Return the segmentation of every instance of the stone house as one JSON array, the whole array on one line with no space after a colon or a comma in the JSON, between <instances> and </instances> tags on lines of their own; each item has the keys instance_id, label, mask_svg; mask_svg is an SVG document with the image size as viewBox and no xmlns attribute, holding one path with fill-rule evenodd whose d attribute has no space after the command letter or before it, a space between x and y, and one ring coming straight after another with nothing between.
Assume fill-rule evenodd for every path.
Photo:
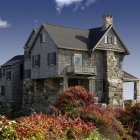
<instances>
[{"instance_id":1,"label":"stone house","mask_svg":"<svg viewBox=\"0 0 140 140\"><path fill-rule=\"evenodd\" d=\"M139 99L140 97L138 86L139 79L122 70L124 69L122 67L124 57L130 53L121 39L113 25L113 19L112 15L103 15L102 26L100 27L89 29L79 29L66 27L57 25L47 24L43 24L38 28L33 30L30 35L24 47L24 84L23 107L23 111L26 111L32 108L38 112L40 111L47 112L49 108L48 108L55 99L55 95L64 89L71 86L80 85L84 86L88 90L96 97L98 97L98 102L116 106L122 106L123 102L123 82L134 82L134 99Z\"/></svg>"},{"instance_id":2,"label":"stone house","mask_svg":"<svg viewBox=\"0 0 140 140\"><path fill-rule=\"evenodd\" d=\"M18 55L12 58L4 64L1 66L0 71L0 111L2 114L2 109L4 113L6 111L8 110L13 103L17 105L17 106L22 104L23 86L23 64L24 56L22 55ZM4 112L4 109L7 109L5 110Z\"/></svg>"}]
</instances>

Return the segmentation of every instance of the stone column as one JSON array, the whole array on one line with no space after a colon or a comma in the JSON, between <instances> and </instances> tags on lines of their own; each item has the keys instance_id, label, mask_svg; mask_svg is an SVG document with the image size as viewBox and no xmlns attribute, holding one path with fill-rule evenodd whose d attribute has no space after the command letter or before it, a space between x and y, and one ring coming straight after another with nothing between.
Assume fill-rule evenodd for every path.
<instances>
[{"instance_id":1,"label":"stone column","mask_svg":"<svg viewBox=\"0 0 140 140\"><path fill-rule=\"evenodd\" d=\"M63 79L63 89L66 89L68 86L68 76L66 74Z\"/></svg>"},{"instance_id":2,"label":"stone column","mask_svg":"<svg viewBox=\"0 0 140 140\"><path fill-rule=\"evenodd\" d=\"M94 79L90 78L89 81L89 91L93 96L94 94L95 90L94 92L95 86Z\"/></svg>"},{"instance_id":3,"label":"stone column","mask_svg":"<svg viewBox=\"0 0 140 140\"><path fill-rule=\"evenodd\" d=\"M135 81L134 84L134 99L140 99L139 86L139 81Z\"/></svg>"}]
</instances>

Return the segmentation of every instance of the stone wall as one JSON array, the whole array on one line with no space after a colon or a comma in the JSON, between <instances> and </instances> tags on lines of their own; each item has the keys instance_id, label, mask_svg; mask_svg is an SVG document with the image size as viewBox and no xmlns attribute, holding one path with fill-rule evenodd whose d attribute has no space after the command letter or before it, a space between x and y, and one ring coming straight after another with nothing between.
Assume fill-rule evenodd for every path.
<instances>
[{"instance_id":1,"label":"stone wall","mask_svg":"<svg viewBox=\"0 0 140 140\"><path fill-rule=\"evenodd\" d=\"M123 90L123 83L122 79L123 75L123 71L122 70L118 64L119 64L121 63L117 61L118 59L118 57L122 57L123 56L119 55L112 51L106 51L106 61L105 59L106 67L106 72L105 76L106 82L105 88L106 100L112 107L112 105L115 106L122 106L123 104L123 100L122 102L123 96L122 98Z\"/></svg>"},{"instance_id":2,"label":"stone wall","mask_svg":"<svg viewBox=\"0 0 140 140\"><path fill-rule=\"evenodd\" d=\"M24 81L24 92L23 101L22 110L23 114L29 114L33 112L31 111L35 111L37 113L41 112L45 113L49 113L50 109L50 107L54 102L56 98L56 96L62 89L62 84L61 86L62 80L61 78L46 78L48 79L34 80L28 80Z\"/></svg>"}]
</instances>

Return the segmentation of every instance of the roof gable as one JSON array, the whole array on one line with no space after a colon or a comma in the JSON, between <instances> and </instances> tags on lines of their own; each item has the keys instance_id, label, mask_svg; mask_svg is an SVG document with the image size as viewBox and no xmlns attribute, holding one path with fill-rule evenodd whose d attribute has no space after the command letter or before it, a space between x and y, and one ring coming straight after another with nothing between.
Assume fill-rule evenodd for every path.
<instances>
[{"instance_id":1,"label":"roof gable","mask_svg":"<svg viewBox=\"0 0 140 140\"><path fill-rule=\"evenodd\" d=\"M24 56L22 55L19 55L15 56L2 65L2 67L11 66L19 64L23 62L24 58Z\"/></svg>"},{"instance_id":2,"label":"roof gable","mask_svg":"<svg viewBox=\"0 0 140 140\"><path fill-rule=\"evenodd\" d=\"M94 51L94 49L109 50L107 49L111 50L124 53L129 54L129 52L125 45L114 28L112 25L105 31L105 32L98 42L93 49ZM117 38L117 44L113 44L113 45L107 43L106 45L105 43L105 36L110 37L108 38L115 37Z\"/></svg>"},{"instance_id":3,"label":"roof gable","mask_svg":"<svg viewBox=\"0 0 140 140\"><path fill-rule=\"evenodd\" d=\"M38 28L34 29L33 29L28 38L25 44L24 49L25 49L31 46L32 43L35 38L36 35L38 31Z\"/></svg>"},{"instance_id":4,"label":"roof gable","mask_svg":"<svg viewBox=\"0 0 140 140\"><path fill-rule=\"evenodd\" d=\"M130 74L125 71L123 71L124 75L123 73L123 81L126 82L139 81L139 78L136 77Z\"/></svg>"},{"instance_id":5,"label":"roof gable","mask_svg":"<svg viewBox=\"0 0 140 140\"><path fill-rule=\"evenodd\" d=\"M110 25L107 29L104 29L101 27L90 29L79 29L67 27L57 25L47 24L42 24L38 30L31 46L30 49L31 50L35 43L42 29L45 29L50 36L51 38L58 48L68 49L79 50L87 51L90 50L94 51L95 49L99 49L98 47L101 42L107 34L111 31L112 31L119 41L122 47L121 49L124 51L119 51L128 54L130 53L120 38L118 34L115 30L113 26L114 25ZM101 47L100 49L104 50L105 49ZM118 51L117 48L116 51Z\"/></svg>"}]
</instances>

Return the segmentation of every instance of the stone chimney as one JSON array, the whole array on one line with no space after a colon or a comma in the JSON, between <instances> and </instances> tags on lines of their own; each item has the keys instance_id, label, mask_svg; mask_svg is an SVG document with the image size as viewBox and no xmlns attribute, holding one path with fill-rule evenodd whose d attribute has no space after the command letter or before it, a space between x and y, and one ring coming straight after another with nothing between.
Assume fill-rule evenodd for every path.
<instances>
[{"instance_id":1,"label":"stone chimney","mask_svg":"<svg viewBox=\"0 0 140 140\"><path fill-rule=\"evenodd\" d=\"M107 27L113 24L113 16L109 14L104 14L103 17L102 22L102 26L104 29L109 28Z\"/></svg>"}]
</instances>

